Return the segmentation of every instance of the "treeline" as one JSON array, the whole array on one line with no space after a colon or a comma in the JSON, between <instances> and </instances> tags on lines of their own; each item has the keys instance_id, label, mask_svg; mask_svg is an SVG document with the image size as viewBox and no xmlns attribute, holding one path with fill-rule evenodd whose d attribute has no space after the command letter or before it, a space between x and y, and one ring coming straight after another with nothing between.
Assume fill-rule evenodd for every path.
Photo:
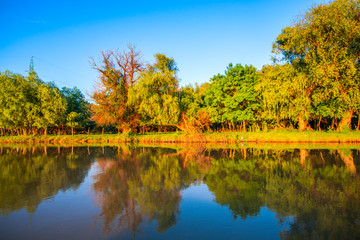
<instances>
[{"instance_id":1,"label":"treeline","mask_svg":"<svg viewBox=\"0 0 360 240\"><path fill-rule=\"evenodd\" d=\"M92 97L95 102L92 106L93 118L98 124L113 124L123 131L134 130L142 131L170 129L193 130L229 130L258 131L270 129L335 130L359 129L360 91L360 68L360 15L359 2L350 0L338 0L327 4L315 5L294 24L282 30L273 46L274 64L265 66L259 71L254 66L229 65L224 74L219 74L210 79L210 83L206 83L200 86L179 87L175 60L160 54L155 54L155 64L145 66L140 59L140 54L132 45L124 52L115 51L103 52L103 59L99 65L93 62L93 66L100 72L99 83Z\"/></svg>"},{"instance_id":2,"label":"treeline","mask_svg":"<svg viewBox=\"0 0 360 240\"><path fill-rule=\"evenodd\" d=\"M61 126L86 126L86 119L93 121L99 126L106 126L121 132L172 131L178 129L185 131L265 131L273 129L323 130L339 130L360 129L360 15L359 2L352 0L337 0L326 4L314 5L291 26L283 29L273 45L274 64L263 66L261 71L250 65L229 64L224 74L218 74L211 78L209 83L200 85L179 87L178 68L174 59L161 54L156 54L154 64L145 64L141 57L141 53L132 45L122 51L112 51L102 52L101 61L92 60L92 66L99 74L98 82L91 95L92 103L88 105L79 91L77 101L82 103L80 110L74 110L68 98L76 89L59 90L52 84L46 84L37 79L33 73L27 78L7 73L1 75L9 84L2 80L1 111L1 127L18 131L25 131L42 129L45 134L48 127ZM11 98L3 97L11 94ZM38 90L26 90L34 88Z\"/></svg>"},{"instance_id":3,"label":"treeline","mask_svg":"<svg viewBox=\"0 0 360 240\"><path fill-rule=\"evenodd\" d=\"M33 134L33 135L42 134L46 135L49 128L52 133L59 134L75 127L80 126L86 127L91 125L91 122L88 120L90 116L89 105L81 91L75 87L71 89L65 87L60 90L54 83L45 83L41 81L35 72L30 67L29 76L24 76L6 71L0 74L0 131L1 135L8 134L14 135L16 134L20 135Z\"/></svg>"}]
</instances>

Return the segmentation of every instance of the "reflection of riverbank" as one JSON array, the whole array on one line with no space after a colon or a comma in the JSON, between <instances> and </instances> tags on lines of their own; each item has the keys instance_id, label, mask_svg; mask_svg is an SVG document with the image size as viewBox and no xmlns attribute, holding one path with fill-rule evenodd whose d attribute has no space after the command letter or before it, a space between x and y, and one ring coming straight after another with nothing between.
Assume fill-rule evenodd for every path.
<instances>
[{"instance_id":1,"label":"reflection of riverbank","mask_svg":"<svg viewBox=\"0 0 360 240\"><path fill-rule=\"evenodd\" d=\"M301 132L297 131L270 131L268 132L215 132L193 133L178 132L162 133L151 133L139 134L135 133L129 134L119 134L73 135L50 135L46 136L42 135L34 136L30 135L22 136L0 136L0 143L6 144L7 143L58 143L67 144L106 143L123 143L127 142L138 143L216 143L234 144L253 143L325 143L355 143L360 144L360 131L340 132L328 132L324 131L320 132L316 131Z\"/></svg>"},{"instance_id":2,"label":"reflection of riverbank","mask_svg":"<svg viewBox=\"0 0 360 240\"><path fill-rule=\"evenodd\" d=\"M350 151L338 150L334 151L324 150L299 150L239 149L210 149L202 147L198 148L193 147L187 148L182 148L175 151L170 149L142 147L131 149L118 147L119 153L115 159L100 160L102 168L101 173L95 177L94 189L98 197L97 204L103 209L100 219L107 225L104 229L113 233L125 229L135 231L143 222L155 220L158 224L158 231L163 232L176 225L179 218L179 205L182 197L179 191L195 184L206 186L210 190L213 201L229 209L234 219L240 218L244 220L258 216L265 206L276 212L280 222L287 218L292 219L292 226L312 224L312 228L321 236L325 236L328 230L336 235L345 233L349 226L355 227L357 223L355 219L348 221L348 212L360 210L359 199L360 184L356 172L359 167L359 156L356 151ZM312 237L313 232L295 232L291 229L280 234L286 238L302 236ZM117 225L113 223L122 223L126 225ZM306 217L305 212L311 215ZM123 196L123 201L118 197Z\"/></svg>"},{"instance_id":3,"label":"reflection of riverbank","mask_svg":"<svg viewBox=\"0 0 360 240\"><path fill-rule=\"evenodd\" d=\"M45 146L39 147L29 146L9 148L0 147L0 213L4 216L14 211L24 208L30 213L34 213L41 202L50 199L61 191L65 191L68 189L77 189L83 181L90 167L92 158L94 158L94 154L89 153L86 148L69 148L49 147Z\"/></svg>"}]
</instances>

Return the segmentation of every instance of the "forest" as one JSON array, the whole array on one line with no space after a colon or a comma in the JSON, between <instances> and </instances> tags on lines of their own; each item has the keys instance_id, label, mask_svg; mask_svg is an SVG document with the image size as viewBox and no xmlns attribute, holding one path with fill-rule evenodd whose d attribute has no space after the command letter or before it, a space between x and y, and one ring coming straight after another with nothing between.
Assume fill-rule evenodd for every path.
<instances>
[{"instance_id":1,"label":"forest","mask_svg":"<svg viewBox=\"0 0 360 240\"><path fill-rule=\"evenodd\" d=\"M214 75L209 82L181 87L178 75L179 69L174 59L163 54L156 53L152 64L146 64L139 51L132 43L122 50L102 51L100 61L91 60L91 66L99 75L98 81L89 95L91 101L86 101L85 97L78 88L59 88L53 83L46 83L39 79L31 63L28 76L24 76L7 71L0 72L0 135L47 134L50 130L51 134L74 133L74 129L78 132L103 131L125 133L134 132L138 133L172 131L198 132L207 131L263 131L284 129L301 131L320 130L341 131L360 130L360 15L359 2L352 0L337 0L326 4L315 5L309 9L290 26L282 29L273 44L272 51L273 63L258 69L251 65L234 64L230 63L223 74Z\"/></svg>"}]
</instances>

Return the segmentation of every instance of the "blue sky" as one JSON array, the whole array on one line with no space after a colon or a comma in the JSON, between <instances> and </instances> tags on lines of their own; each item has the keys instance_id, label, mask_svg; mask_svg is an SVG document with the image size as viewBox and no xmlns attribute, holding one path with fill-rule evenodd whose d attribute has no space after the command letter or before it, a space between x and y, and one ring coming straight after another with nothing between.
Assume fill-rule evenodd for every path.
<instances>
[{"instance_id":1,"label":"blue sky","mask_svg":"<svg viewBox=\"0 0 360 240\"><path fill-rule=\"evenodd\" d=\"M158 52L174 58L178 65L181 85L207 82L216 73L223 73L229 63L256 66L259 70L263 65L271 63L271 47L281 29L292 24L296 19L314 4L328 2L321 0L264 0L242 1L219 0L145 1L67 1L30 1L0 0L0 71L8 70L25 75L32 55L34 58L35 70L43 81L53 81L60 87L72 87L76 86L84 92L91 92L98 76L97 72L90 67L89 57L100 60L101 50L123 49L129 42L135 44L142 52L144 60L150 64L153 60L153 55Z\"/></svg>"}]
</instances>

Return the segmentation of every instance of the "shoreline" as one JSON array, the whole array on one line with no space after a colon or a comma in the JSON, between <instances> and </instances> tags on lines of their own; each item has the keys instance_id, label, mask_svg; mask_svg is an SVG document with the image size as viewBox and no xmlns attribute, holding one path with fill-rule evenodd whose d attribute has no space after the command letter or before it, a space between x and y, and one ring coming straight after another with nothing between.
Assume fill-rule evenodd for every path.
<instances>
[{"instance_id":1,"label":"shoreline","mask_svg":"<svg viewBox=\"0 0 360 240\"><path fill-rule=\"evenodd\" d=\"M360 131L338 132L325 132L307 131L303 132L295 131L270 131L268 132L214 132L196 133L174 132L169 133L121 134L93 134L63 135L38 135L0 136L0 144L23 143L33 144L42 143L61 144L76 143L81 144L102 143L106 144L127 143L143 143L147 144L162 143L196 143L205 143L240 144L248 143L257 144L257 143L282 144L296 143L301 144L317 143L324 144L360 144Z\"/></svg>"}]
</instances>

